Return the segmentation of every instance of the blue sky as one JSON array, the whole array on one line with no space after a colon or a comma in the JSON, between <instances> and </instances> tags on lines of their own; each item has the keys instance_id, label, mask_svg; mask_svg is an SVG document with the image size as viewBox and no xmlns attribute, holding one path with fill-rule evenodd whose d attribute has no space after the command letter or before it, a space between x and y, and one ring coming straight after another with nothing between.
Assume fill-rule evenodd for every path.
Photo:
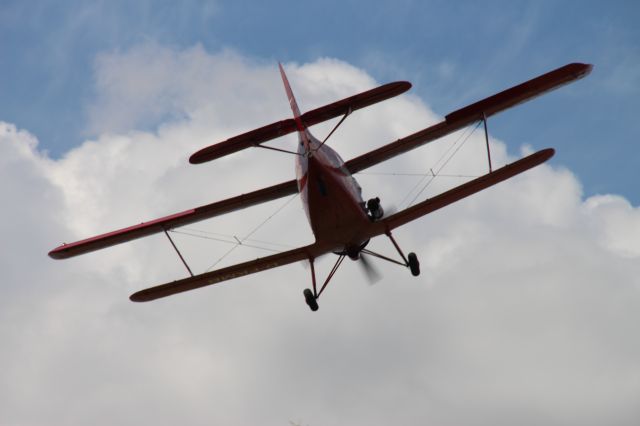
<instances>
[{"instance_id":1,"label":"blue sky","mask_svg":"<svg viewBox=\"0 0 640 426\"><path fill-rule=\"evenodd\" d=\"M533 2L475 1L279 1L191 1L177 3L165 1L39 1L33 2L3 1L0 11L0 65L3 77L0 82L0 118L37 135L41 147L55 159L87 138L96 137L87 130L87 107L95 97L94 63L99 53L123 51L148 40L181 49L199 44L212 53L229 48L262 62L293 61L300 63L323 57L335 57L362 68L381 82L402 79L413 81L415 92L441 114L566 63L578 60L595 64L595 70L589 78L536 101L535 107L526 105L511 111L490 123L492 134L517 146L524 142L536 147L553 146L559 150L555 162L565 165L578 174L585 186L585 194L620 193L637 205L640 201L640 191L636 191L637 171L634 159L639 155L640 126L636 117L640 107L640 31L637 22L640 17L640 5L633 1L537 1ZM138 127L151 130L157 122L140 122Z\"/></svg>"}]
</instances>

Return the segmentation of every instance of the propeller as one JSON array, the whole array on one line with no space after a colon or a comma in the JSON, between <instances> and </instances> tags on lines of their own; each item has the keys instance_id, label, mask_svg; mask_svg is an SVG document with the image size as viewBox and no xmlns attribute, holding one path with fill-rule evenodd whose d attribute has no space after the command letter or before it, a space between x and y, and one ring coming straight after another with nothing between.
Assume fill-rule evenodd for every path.
<instances>
[{"instance_id":1,"label":"propeller","mask_svg":"<svg viewBox=\"0 0 640 426\"><path fill-rule=\"evenodd\" d=\"M374 267L372 263L369 262L368 256L363 253L360 253L360 264L363 271L370 285L372 285L379 281L382 277L378 270Z\"/></svg>"}]
</instances>

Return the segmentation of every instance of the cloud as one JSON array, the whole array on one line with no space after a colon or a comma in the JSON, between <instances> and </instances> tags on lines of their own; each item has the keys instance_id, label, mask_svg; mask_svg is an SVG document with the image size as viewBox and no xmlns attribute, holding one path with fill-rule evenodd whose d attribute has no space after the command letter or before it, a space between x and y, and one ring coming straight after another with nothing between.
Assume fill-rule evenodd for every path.
<instances>
[{"instance_id":1,"label":"cloud","mask_svg":"<svg viewBox=\"0 0 640 426\"><path fill-rule=\"evenodd\" d=\"M320 310L312 315L303 302L302 289L309 286L309 270L296 264L148 304L132 304L126 297L135 290L184 276L185 272L162 235L62 262L46 258L46 252L62 240L70 241L292 178L293 162L288 156L261 150L243 152L208 165L190 166L186 160L195 149L289 115L276 67L234 52L209 53L199 46L183 50L150 44L102 55L95 64L98 96L88 125L100 134L53 161L38 149L36 138L8 123L0 124L0 191L3 201L1 228L6 243L0 262L4 275L0 306L3 371L0 382L0 424L289 424L476 424L635 424L640 416L636 403L640 390L640 342L634 329L640 317L640 237L640 211L622 198L605 195L583 199L580 183L570 170L546 165L400 229L395 234L403 249L418 253L424 269L418 280L400 267L378 264L386 279L367 287L356 264L345 263L320 301ZM346 160L440 119L420 98L405 96L354 114L330 141ZM283 206L283 210L250 238L296 246L312 239L298 200L282 200L197 225L200 230L242 237ZM364 71L329 58L306 64L285 64L295 92L306 110L377 84ZM438 164L458 135L378 167L376 171L425 171ZM400 203L417 178L366 174L358 176L367 196L380 194L386 204ZM228 250L228 245L175 235L196 270L203 271ZM485 167L482 139L474 133L442 173L482 173ZM494 160L501 165L518 156L494 139ZM423 198L459 182L458 178L443 177L426 188ZM237 250L223 260L225 264L267 253ZM333 258L320 259L318 269L326 274ZM382 251L394 253L386 240L372 242ZM330 130L329 123L313 130L320 137ZM285 137L280 146L294 143Z\"/></svg>"}]
</instances>

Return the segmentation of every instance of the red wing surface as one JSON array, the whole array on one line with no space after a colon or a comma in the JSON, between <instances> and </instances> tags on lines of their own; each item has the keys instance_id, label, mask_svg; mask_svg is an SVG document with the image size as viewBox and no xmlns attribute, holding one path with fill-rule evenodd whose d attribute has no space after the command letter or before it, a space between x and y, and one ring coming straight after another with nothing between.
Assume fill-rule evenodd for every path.
<instances>
[{"instance_id":1,"label":"red wing surface","mask_svg":"<svg viewBox=\"0 0 640 426\"><path fill-rule=\"evenodd\" d=\"M214 284L303 260L312 259L335 249L337 247L322 246L316 243L310 245L220 269L142 290L130 296L131 300L137 302L145 302ZM492 172L397 213L379 222L372 223L369 237L380 235L429 213L444 207L482 190L501 182L538 165L552 157L554 153L553 149L545 149Z\"/></svg>"},{"instance_id":2,"label":"red wing surface","mask_svg":"<svg viewBox=\"0 0 640 426\"><path fill-rule=\"evenodd\" d=\"M381 86L341 100L315 109L302 114L301 119L305 126L309 127L319 123L374 104L391 98L399 95L407 91L411 88L411 83L404 81L400 81L386 84Z\"/></svg>"},{"instance_id":3,"label":"red wing surface","mask_svg":"<svg viewBox=\"0 0 640 426\"><path fill-rule=\"evenodd\" d=\"M418 147L467 126L480 119L494 115L506 109L588 75L592 68L590 64L572 63L448 114L444 121L362 155L345 163L351 173L355 173ZM55 248L49 254L52 258L63 259L96 250L209 218L295 193L298 189L294 179L283 183L151 221ZM517 174L531 167L523 160L534 161L548 155L542 162L552 155L554 151L544 150L508 166L396 214L379 223L384 223L393 228L458 200L510 177L509 173ZM396 82L382 86L305 113L301 117L306 125L312 125L397 95L407 90L411 85L406 82ZM291 119L275 123L230 139L223 143L206 148L193 156L200 163L237 150L237 146L247 147L295 130L295 121ZM527 166L522 171L518 168Z\"/></svg>"},{"instance_id":4,"label":"red wing surface","mask_svg":"<svg viewBox=\"0 0 640 426\"><path fill-rule=\"evenodd\" d=\"M294 179L283 183L217 202L195 208L154 220L68 244L64 244L49 252L49 256L55 259L64 259L147 236L177 227L186 225L251 206L268 201L274 200L297 192L297 185Z\"/></svg>"},{"instance_id":5,"label":"red wing surface","mask_svg":"<svg viewBox=\"0 0 640 426\"><path fill-rule=\"evenodd\" d=\"M591 72L593 67L591 64L575 63L571 63L513 87L453 112L449 114L445 117L447 122L454 122L471 118L477 120L482 119L483 115L489 117L499 112L512 107L582 78L586 76Z\"/></svg>"},{"instance_id":6,"label":"red wing surface","mask_svg":"<svg viewBox=\"0 0 640 426\"><path fill-rule=\"evenodd\" d=\"M235 265L183 279L149 288L135 293L130 296L130 300L137 302L145 302L210 285L285 265L299 261L317 257L330 251L332 247L323 247L317 244L313 244L308 246L302 247Z\"/></svg>"},{"instance_id":7,"label":"red wing surface","mask_svg":"<svg viewBox=\"0 0 640 426\"><path fill-rule=\"evenodd\" d=\"M206 162L240 151L293 132L297 130L296 124L294 119L288 119L273 123L231 138L225 141L204 148L191 155L188 161L192 164L200 164Z\"/></svg>"},{"instance_id":8,"label":"red wing surface","mask_svg":"<svg viewBox=\"0 0 640 426\"><path fill-rule=\"evenodd\" d=\"M401 94L408 90L412 85L408 82L393 82L315 109L301 115L301 119L304 126L308 127L319 123L371 105ZM297 130L295 119L288 119L267 125L202 149L191 156L189 160L191 164L198 164L213 160L293 132Z\"/></svg>"},{"instance_id":9,"label":"red wing surface","mask_svg":"<svg viewBox=\"0 0 640 426\"><path fill-rule=\"evenodd\" d=\"M409 151L461 129L483 118L483 113L487 118L509 108L588 75L592 68L591 64L572 63L540 76L453 112L447 115L443 121L420 131L357 157L346 162L346 166L351 173L355 173Z\"/></svg>"},{"instance_id":10,"label":"red wing surface","mask_svg":"<svg viewBox=\"0 0 640 426\"><path fill-rule=\"evenodd\" d=\"M526 171L543 163L552 157L555 152L552 148L548 148L535 153L505 166L492 172L472 180L464 184L454 188L394 214L378 222L374 223L374 230L370 236L371 237L383 234L408 223L418 218L456 202Z\"/></svg>"}]
</instances>

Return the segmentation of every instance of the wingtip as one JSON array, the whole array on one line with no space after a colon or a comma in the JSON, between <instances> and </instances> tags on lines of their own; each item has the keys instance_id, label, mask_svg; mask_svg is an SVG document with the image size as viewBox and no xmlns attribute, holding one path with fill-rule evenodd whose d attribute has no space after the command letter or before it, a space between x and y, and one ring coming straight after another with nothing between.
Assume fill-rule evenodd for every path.
<instances>
[{"instance_id":1,"label":"wingtip","mask_svg":"<svg viewBox=\"0 0 640 426\"><path fill-rule=\"evenodd\" d=\"M580 63L576 63L570 64L578 68L578 71L576 72L577 78L583 78L589 75L592 71L594 67L594 65L589 63L584 63L578 62Z\"/></svg>"},{"instance_id":2,"label":"wingtip","mask_svg":"<svg viewBox=\"0 0 640 426\"><path fill-rule=\"evenodd\" d=\"M199 164L202 162L198 160L198 156L195 154L194 154L190 156L188 161L189 161L190 164Z\"/></svg>"},{"instance_id":3,"label":"wingtip","mask_svg":"<svg viewBox=\"0 0 640 426\"><path fill-rule=\"evenodd\" d=\"M549 147L549 148L542 149L536 152L529 157L536 157L540 163L537 164L541 164L548 161L549 160L554 156L556 152L554 148Z\"/></svg>"},{"instance_id":4,"label":"wingtip","mask_svg":"<svg viewBox=\"0 0 640 426\"><path fill-rule=\"evenodd\" d=\"M201 164L216 158L212 153L212 145L201 149L193 154L189 157L189 163L194 165Z\"/></svg>"},{"instance_id":5,"label":"wingtip","mask_svg":"<svg viewBox=\"0 0 640 426\"><path fill-rule=\"evenodd\" d=\"M556 152L554 148L547 148L540 151L543 155L545 157L545 161L549 160L551 158L555 155L555 151Z\"/></svg>"},{"instance_id":6,"label":"wingtip","mask_svg":"<svg viewBox=\"0 0 640 426\"><path fill-rule=\"evenodd\" d=\"M137 291L129 296L129 300L136 303L147 302L155 300L165 296L160 292L158 291L158 287L163 288L167 286L166 284L155 287L148 288L141 290Z\"/></svg>"},{"instance_id":7,"label":"wingtip","mask_svg":"<svg viewBox=\"0 0 640 426\"><path fill-rule=\"evenodd\" d=\"M64 245L57 247L49 252L48 251L48 256L53 259L58 260L63 259L67 257L62 249L64 248Z\"/></svg>"},{"instance_id":8,"label":"wingtip","mask_svg":"<svg viewBox=\"0 0 640 426\"><path fill-rule=\"evenodd\" d=\"M148 301L148 299L144 298L142 294L141 295L142 291L138 291L138 292L131 294L129 298L130 301L138 303Z\"/></svg>"},{"instance_id":9,"label":"wingtip","mask_svg":"<svg viewBox=\"0 0 640 426\"><path fill-rule=\"evenodd\" d=\"M402 92L400 93L403 93L411 89L412 87L412 83L408 81L398 81L399 84L402 88Z\"/></svg>"}]
</instances>

